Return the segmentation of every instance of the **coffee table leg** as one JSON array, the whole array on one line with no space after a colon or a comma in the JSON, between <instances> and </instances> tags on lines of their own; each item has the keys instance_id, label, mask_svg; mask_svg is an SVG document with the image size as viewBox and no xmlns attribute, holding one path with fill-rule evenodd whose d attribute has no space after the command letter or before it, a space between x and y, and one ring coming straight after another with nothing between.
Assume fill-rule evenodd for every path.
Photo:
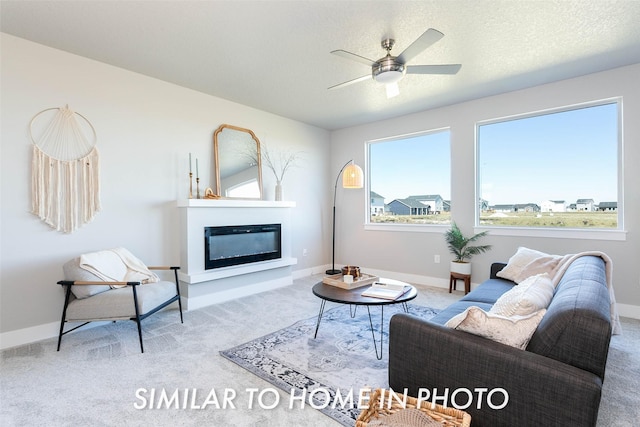
<instances>
[{"instance_id":1,"label":"coffee table leg","mask_svg":"<svg viewBox=\"0 0 640 427\"><path fill-rule=\"evenodd\" d=\"M377 344L376 340L370 310L368 305L367 308L370 322L370 326L375 350L376 354L377 360L381 360L383 356L383 345L384 323L384 305L381 305L381 316L380 339L380 352L378 352Z\"/></svg>"},{"instance_id":2,"label":"coffee table leg","mask_svg":"<svg viewBox=\"0 0 640 427\"><path fill-rule=\"evenodd\" d=\"M353 305L351 304L349 305L350 309L350 316L351 318L355 318L357 311L357 305Z\"/></svg>"},{"instance_id":3,"label":"coffee table leg","mask_svg":"<svg viewBox=\"0 0 640 427\"><path fill-rule=\"evenodd\" d=\"M316 329L315 328L314 340L317 336L317 334L320 324L321 320L324 310L326 302L327 301L323 299L322 301L321 299L321 305L317 320Z\"/></svg>"}]
</instances>

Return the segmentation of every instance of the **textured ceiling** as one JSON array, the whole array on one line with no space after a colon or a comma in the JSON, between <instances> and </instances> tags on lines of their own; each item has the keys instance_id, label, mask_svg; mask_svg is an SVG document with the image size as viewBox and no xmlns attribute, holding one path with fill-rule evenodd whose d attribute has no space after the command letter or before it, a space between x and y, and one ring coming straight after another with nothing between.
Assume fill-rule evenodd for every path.
<instances>
[{"instance_id":1,"label":"textured ceiling","mask_svg":"<svg viewBox=\"0 0 640 427\"><path fill-rule=\"evenodd\" d=\"M229 100L328 129L335 129L374 121L640 62L640 1L581 0L577 1L456 0L414 1L134 1L11 1L1 0L1 28L3 32ZM407 75L400 83L400 96L387 100L384 87L371 80L328 92L329 86L367 74L368 66L329 54L331 50L344 49L375 60L385 55L379 43L384 38L396 38L395 54L399 53L429 27L442 31L446 36L414 59L411 64L462 63L462 70L454 76Z\"/></svg>"}]
</instances>

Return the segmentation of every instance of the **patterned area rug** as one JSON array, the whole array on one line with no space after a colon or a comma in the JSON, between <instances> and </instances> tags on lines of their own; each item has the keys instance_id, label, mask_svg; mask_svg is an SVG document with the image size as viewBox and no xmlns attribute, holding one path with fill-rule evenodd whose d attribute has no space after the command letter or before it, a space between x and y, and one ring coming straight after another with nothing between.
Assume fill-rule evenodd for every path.
<instances>
[{"instance_id":1,"label":"patterned area rug","mask_svg":"<svg viewBox=\"0 0 640 427\"><path fill-rule=\"evenodd\" d=\"M402 305L396 304L384 308L383 360L377 360L369 319L366 307L359 307L352 319L349 306L343 305L325 311L317 335L314 339L317 317L306 319L273 333L221 352L223 356L289 394L289 401L296 407L305 404L321 411L345 426L353 426L359 414L358 401L360 393L369 388L388 387L387 369L388 363L388 337L389 319L395 314L402 311ZM428 320L438 312L432 308L409 304L409 313ZM371 312L377 345L380 352L380 329L381 313L379 307L372 307Z\"/></svg>"}]
</instances>

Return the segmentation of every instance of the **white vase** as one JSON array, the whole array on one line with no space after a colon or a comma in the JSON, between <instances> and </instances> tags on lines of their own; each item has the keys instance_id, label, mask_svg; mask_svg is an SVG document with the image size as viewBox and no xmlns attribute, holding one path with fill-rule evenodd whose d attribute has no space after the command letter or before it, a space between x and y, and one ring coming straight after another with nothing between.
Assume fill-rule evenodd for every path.
<instances>
[{"instance_id":1,"label":"white vase","mask_svg":"<svg viewBox=\"0 0 640 427\"><path fill-rule=\"evenodd\" d=\"M283 192L282 185L281 181L278 180L276 183L275 190L275 201L282 201L283 199Z\"/></svg>"},{"instance_id":2,"label":"white vase","mask_svg":"<svg viewBox=\"0 0 640 427\"><path fill-rule=\"evenodd\" d=\"M469 275L471 274L471 263L469 262L459 262L451 261L450 266L450 271L455 273Z\"/></svg>"}]
</instances>

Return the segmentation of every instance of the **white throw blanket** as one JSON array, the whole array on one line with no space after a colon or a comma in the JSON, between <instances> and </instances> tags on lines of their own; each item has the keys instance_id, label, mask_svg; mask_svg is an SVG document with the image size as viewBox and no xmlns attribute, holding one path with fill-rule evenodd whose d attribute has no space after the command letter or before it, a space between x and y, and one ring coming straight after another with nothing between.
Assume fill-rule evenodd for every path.
<instances>
[{"instance_id":1,"label":"white throw blanket","mask_svg":"<svg viewBox=\"0 0 640 427\"><path fill-rule=\"evenodd\" d=\"M572 262L578 258L584 256L596 256L602 258L605 263L606 282L610 298L610 308L612 328L612 333L616 335L622 333L612 282L612 262L608 255L599 251L587 251L576 254L560 255L552 255L526 248L521 247L515 255L510 259L508 264L502 271L498 273L498 277L503 277L518 283L527 278L538 274L547 273L551 278L553 285L557 286L566 271Z\"/></svg>"},{"instance_id":2,"label":"white throw blanket","mask_svg":"<svg viewBox=\"0 0 640 427\"><path fill-rule=\"evenodd\" d=\"M158 276L147 268L145 264L124 248L115 248L113 249L100 251L81 255L79 264L80 268L87 270L106 282L132 282L151 283L160 281ZM121 287L115 285L111 287Z\"/></svg>"}]
</instances>

